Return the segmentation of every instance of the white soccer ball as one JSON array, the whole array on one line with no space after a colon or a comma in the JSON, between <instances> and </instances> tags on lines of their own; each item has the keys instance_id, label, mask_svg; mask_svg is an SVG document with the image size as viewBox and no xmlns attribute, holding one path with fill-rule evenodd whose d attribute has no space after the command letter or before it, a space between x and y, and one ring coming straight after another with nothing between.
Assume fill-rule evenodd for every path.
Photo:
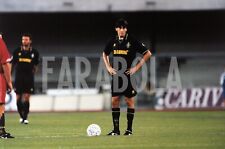
<instances>
[{"instance_id":1,"label":"white soccer ball","mask_svg":"<svg viewBox=\"0 0 225 149\"><path fill-rule=\"evenodd\" d=\"M88 126L87 131L87 135L90 136L99 136L101 133L101 129L99 125L95 124L92 124Z\"/></svg>"}]
</instances>

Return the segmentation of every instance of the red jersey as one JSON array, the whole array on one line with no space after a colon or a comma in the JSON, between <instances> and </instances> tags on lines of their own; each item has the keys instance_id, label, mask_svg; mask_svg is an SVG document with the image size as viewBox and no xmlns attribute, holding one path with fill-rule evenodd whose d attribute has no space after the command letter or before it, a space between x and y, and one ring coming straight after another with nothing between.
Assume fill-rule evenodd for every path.
<instances>
[{"instance_id":1,"label":"red jersey","mask_svg":"<svg viewBox=\"0 0 225 149\"><path fill-rule=\"evenodd\" d=\"M0 73L2 73L3 72L2 65L11 61L10 55L6 46L5 42L0 38Z\"/></svg>"},{"instance_id":2,"label":"red jersey","mask_svg":"<svg viewBox=\"0 0 225 149\"><path fill-rule=\"evenodd\" d=\"M6 46L3 40L0 37L0 103L5 103L5 99L6 91L7 87L5 78L3 74L3 70L2 65L11 61L10 55Z\"/></svg>"},{"instance_id":3,"label":"red jersey","mask_svg":"<svg viewBox=\"0 0 225 149\"><path fill-rule=\"evenodd\" d=\"M0 38L0 63L3 64L10 62L10 59L11 61L10 55L6 46L5 41L4 43L3 39Z\"/></svg>"}]
</instances>

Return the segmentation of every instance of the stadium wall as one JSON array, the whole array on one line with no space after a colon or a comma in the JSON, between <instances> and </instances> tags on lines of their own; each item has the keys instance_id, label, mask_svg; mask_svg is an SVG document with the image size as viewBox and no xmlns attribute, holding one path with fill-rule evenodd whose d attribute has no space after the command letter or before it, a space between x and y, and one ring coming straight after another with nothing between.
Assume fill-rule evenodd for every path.
<instances>
[{"instance_id":1,"label":"stadium wall","mask_svg":"<svg viewBox=\"0 0 225 149\"><path fill-rule=\"evenodd\" d=\"M63 0L50 0L46 1L40 0L22 0L18 1L12 0L0 0L0 12L57 12L91 12L95 11L102 12L106 12L129 11L159 11L190 10L210 10L225 9L225 2L222 0L175 0L171 1L165 0L136 0L81 0L83 1L77 0L69 0L71 1ZM129 7L126 5L129 4Z\"/></svg>"},{"instance_id":2,"label":"stadium wall","mask_svg":"<svg viewBox=\"0 0 225 149\"><path fill-rule=\"evenodd\" d=\"M223 103L222 94L222 89L215 87L208 87L206 88L198 88L184 89L180 90L171 88L169 89L165 89L161 88L157 89L154 96L145 96L147 103L142 103L137 95L136 102L136 110L147 109L164 110L173 109L177 110L186 109L218 109L224 107ZM111 110L111 93L104 93L90 94L84 90L80 92L75 91L77 95L71 94L58 94L52 95L54 94L48 95L37 95L31 96L30 109L31 112L62 112L85 111L94 111ZM7 101L6 106L6 111L16 111L16 97L12 98L7 95L6 100ZM121 102L121 108L126 108L124 101ZM88 94L83 94L84 91ZM153 102L150 100L155 100Z\"/></svg>"},{"instance_id":3,"label":"stadium wall","mask_svg":"<svg viewBox=\"0 0 225 149\"><path fill-rule=\"evenodd\" d=\"M58 96L50 95L37 95L31 96L30 103L30 111L33 112L61 112L82 111L96 111L109 110L110 108L110 94L100 94L92 95L88 94L86 95L56 95ZM6 111L17 111L16 102L16 98L9 97L9 95L7 95L6 100Z\"/></svg>"}]
</instances>

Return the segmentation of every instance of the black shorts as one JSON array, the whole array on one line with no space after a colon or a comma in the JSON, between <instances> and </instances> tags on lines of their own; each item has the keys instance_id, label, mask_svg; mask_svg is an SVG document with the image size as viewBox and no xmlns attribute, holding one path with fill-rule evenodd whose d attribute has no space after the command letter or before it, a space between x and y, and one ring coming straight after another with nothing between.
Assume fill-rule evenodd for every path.
<instances>
[{"instance_id":1,"label":"black shorts","mask_svg":"<svg viewBox=\"0 0 225 149\"><path fill-rule=\"evenodd\" d=\"M124 96L130 98L136 96L137 92L136 90L136 86L134 78L129 75L125 75L125 77L123 78L119 76L115 75L112 76L111 87L111 91L112 97L119 96Z\"/></svg>"},{"instance_id":2,"label":"black shorts","mask_svg":"<svg viewBox=\"0 0 225 149\"><path fill-rule=\"evenodd\" d=\"M17 94L27 93L32 94L34 93L34 77L33 73L31 74L28 73L28 74L17 73L15 77L14 89Z\"/></svg>"}]
</instances>

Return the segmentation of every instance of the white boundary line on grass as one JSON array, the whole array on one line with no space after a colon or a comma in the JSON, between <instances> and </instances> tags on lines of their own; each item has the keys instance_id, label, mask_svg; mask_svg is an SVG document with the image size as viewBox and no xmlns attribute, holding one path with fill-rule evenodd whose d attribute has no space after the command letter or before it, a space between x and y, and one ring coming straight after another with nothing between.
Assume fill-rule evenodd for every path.
<instances>
[{"instance_id":1,"label":"white boundary line on grass","mask_svg":"<svg viewBox=\"0 0 225 149\"><path fill-rule=\"evenodd\" d=\"M16 136L16 138L23 139L29 139L42 138L66 138L71 137L69 138L73 137L76 138L74 137L79 137L79 135L73 135L67 136L63 135L65 136L61 135L54 135L56 136L53 135L51 136L31 136L33 137L29 136Z\"/></svg>"}]
</instances>

